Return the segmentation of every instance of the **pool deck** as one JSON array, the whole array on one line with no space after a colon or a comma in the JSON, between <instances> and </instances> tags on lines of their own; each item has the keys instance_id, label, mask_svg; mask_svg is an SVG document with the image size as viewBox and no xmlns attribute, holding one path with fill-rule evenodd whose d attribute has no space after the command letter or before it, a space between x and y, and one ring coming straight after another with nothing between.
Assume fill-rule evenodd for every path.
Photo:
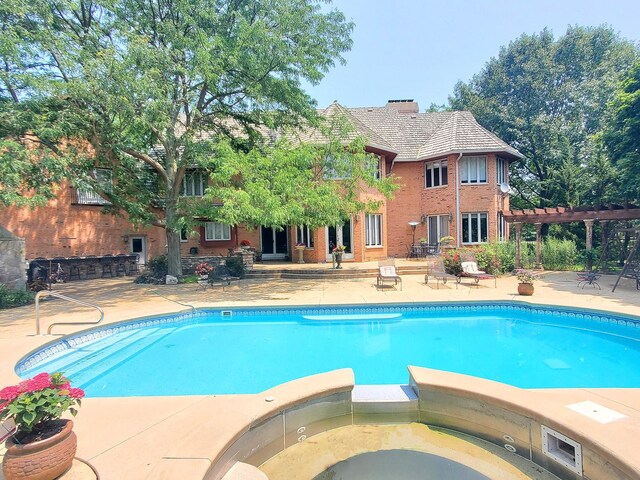
<instances>
[{"instance_id":1,"label":"pool deck","mask_svg":"<svg viewBox=\"0 0 640 480\"><path fill-rule=\"evenodd\" d=\"M77 299L100 305L105 311L105 324L138 317L182 311L188 308L177 301L197 307L355 304L461 301L507 300L595 309L640 316L640 294L632 280L622 280L615 293L610 292L616 276L604 276L599 280L602 290L578 287L575 273L545 272L535 284L536 291L532 297L518 296L516 279L511 276L499 278L495 289L492 281L481 281L477 287L466 279L457 289L451 282L436 290L435 282L424 285L422 275L403 275L403 291L390 287L376 289L375 278L347 280L296 280L274 279L241 280L224 289L218 285L204 291L196 284L169 286L136 285L131 278L106 279L55 285L54 290ZM228 428L241 417L251 417L255 402L255 395L213 395L181 397L95 398L85 399L78 415L74 420L78 441L78 457L89 462L97 469L102 480L129 479L200 478L222 445L203 442L202 429L209 429L214 439L216 430ZM626 415L623 419L605 425L584 417L579 427L598 441L632 457L626 460L640 472L640 389L555 389L536 390L564 421L569 421L576 416L566 405L589 400ZM0 312L0 387L19 382L13 367L23 355L58 336L35 336L35 309L32 305ZM53 321L79 321L97 319L97 312L56 298L41 302L42 331ZM72 333L85 327L55 327L54 334ZM298 265L294 268L318 268L318 265ZM281 268L282 265L262 265L257 268ZM411 261L399 261L400 265L416 265ZM345 263L345 268L356 268Z\"/></svg>"}]
</instances>

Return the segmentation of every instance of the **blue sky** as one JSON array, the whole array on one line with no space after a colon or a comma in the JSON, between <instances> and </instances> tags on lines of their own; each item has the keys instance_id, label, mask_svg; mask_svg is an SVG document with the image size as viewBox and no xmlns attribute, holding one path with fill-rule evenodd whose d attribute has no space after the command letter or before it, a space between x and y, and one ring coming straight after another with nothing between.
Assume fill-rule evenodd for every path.
<instances>
[{"instance_id":1,"label":"blue sky","mask_svg":"<svg viewBox=\"0 0 640 480\"><path fill-rule=\"evenodd\" d=\"M347 64L334 67L318 86L308 86L307 90L318 102L318 107L325 107L335 99L347 107L366 106L383 106L388 99L414 98L418 102L422 111L432 103L441 104L446 102L458 80L468 81L490 58L498 55L499 49L524 33L538 33L546 26L552 30L556 38L564 34L568 25L594 26L608 24L623 37L636 42L640 41L640 0L533 0L334 0L332 4L356 24L352 36L354 46L346 55Z\"/></svg>"}]
</instances>

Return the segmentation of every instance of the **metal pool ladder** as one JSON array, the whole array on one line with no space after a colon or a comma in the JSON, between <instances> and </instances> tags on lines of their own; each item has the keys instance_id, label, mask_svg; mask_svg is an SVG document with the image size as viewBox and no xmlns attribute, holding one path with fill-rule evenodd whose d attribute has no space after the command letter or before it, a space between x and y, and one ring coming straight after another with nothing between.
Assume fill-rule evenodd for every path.
<instances>
[{"instance_id":1,"label":"metal pool ladder","mask_svg":"<svg viewBox=\"0 0 640 480\"><path fill-rule=\"evenodd\" d=\"M42 290L37 293L35 297L36 319L36 335L40 335L40 301L41 297L48 296L59 298L96 309L100 312L100 319L94 322L56 322L51 324L47 330L47 334L51 334L52 328L56 325L92 325L99 324L104 318L104 312L101 307L66 296L59 293L46 290Z\"/></svg>"}]
</instances>

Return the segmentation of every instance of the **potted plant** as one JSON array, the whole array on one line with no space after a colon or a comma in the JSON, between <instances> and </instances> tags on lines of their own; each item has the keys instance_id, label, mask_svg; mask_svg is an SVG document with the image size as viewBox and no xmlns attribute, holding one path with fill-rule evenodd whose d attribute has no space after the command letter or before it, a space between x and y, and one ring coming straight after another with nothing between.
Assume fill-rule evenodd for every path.
<instances>
[{"instance_id":1,"label":"potted plant","mask_svg":"<svg viewBox=\"0 0 640 480\"><path fill-rule=\"evenodd\" d=\"M342 268L341 265L343 259L343 255L346 250L345 246L341 244L339 244L332 248L332 254L336 270Z\"/></svg>"},{"instance_id":2,"label":"potted plant","mask_svg":"<svg viewBox=\"0 0 640 480\"><path fill-rule=\"evenodd\" d=\"M302 242L297 242L295 245L295 249L297 253L297 263L302 264L304 263L304 258L303 253L306 247L306 245Z\"/></svg>"},{"instance_id":3,"label":"potted plant","mask_svg":"<svg viewBox=\"0 0 640 480\"><path fill-rule=\"evenodd\" d=\"M251 245L250 241L245 239L240 242L240 247L241 245L242 250L248 250L251 246Z\"/></svg>"},{"instance_id":4,"label":"potted plant","mask_svg":"<svg viewBox=\"0 0 640 480\"><path fill-rule=\"evenodd\" d=\"M535 277L531 271L523 269L517 269L516 272L516 276L519 282L518 287L518 294L526 296L530 296L534 293L534 289L533 282L535 281Z\"/></svg>"},{"instance_id":5,"label":"potted plant","mask_svg":"<svg viewBox=\"0 0 640 480\"><path fill-rule=\"evenodd\" d=\"M214 267L210 265L205 262L202 262L195 267L195 274L198 276L200 280L207 280L209 275L214 269Z\"/></svg>"},{"instance_id":6,"label":"potted plant","mask_svg":"<svg viewBox=\"0 0 640 480\"><path fill-rule=\"evenodd\" d=\"M60 372L51 374L42 373L17 385L3 388L0 392L0 422L12 418L16 425L16 432L5 441L6 451L3 460L3 473L6 480L30 479L43 480L51 480L57 478L70 468L76 452L77 440L73 428L72 420L60 418L68 410L73 417L77 414L76 405L79 406L84 395L83 389L71 388L69 380Z\"/></svg>"}]
</instances>

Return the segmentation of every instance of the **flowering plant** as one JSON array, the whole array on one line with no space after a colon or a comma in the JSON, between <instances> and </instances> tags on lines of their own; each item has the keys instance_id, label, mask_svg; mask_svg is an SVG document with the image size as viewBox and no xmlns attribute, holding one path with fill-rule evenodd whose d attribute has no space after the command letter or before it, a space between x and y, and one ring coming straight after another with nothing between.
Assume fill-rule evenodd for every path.
<instances>
[{"instance_id":1,"label":"flowering plant","mask_svg":"<svg viewBox=\"0 0 640 480\"><path fill-rule=\"evenodd\" d=\"M214 267L204 262L202 262L195 267L195 274L199 276L202 276L210 274L214 269Z\"/></svg>"},{"instance_id":2,"label":"flowering plant","mask_svg":"<svg viewBox=\"0 0 640 480\"><path fill-rule=\"evenodd\" d=\"M245 239L240 242L240 245L246 247L250 247L251 245L250 241Z\"/></svg>"},{"instance_id":3,"label":"flowering plant","mask_svg":"<svg viewBox=\"0 0 640 480\"><path fill-rule=\"evenodd\" d=\"M520 284L521 283L526 283L530 284L534 282L535 278L534 273L529 270L521 269L517 269L516 272L516 276Z\"/></svg>"},{"instance_id":4,"label":"flowering plant","mask_svg":"<svg viewBox=\"0 0 640 480\"><path fill-rule=\"evenodd\" d=\"M47 422L58 419L68 410L74 417L77 413L76 405L80 406L81 400L84 396L84 391L79 388L71 388L69 380L60 371L52 374L41 373L14 386L9 386L0 390L0 422L13 416L19 433L28 433L39 429Z\"/></svg>"},{"instance_id":5,"label":"flowering plant","mask_svg":"<svg viewBox=\"0 0 640 480\"><path fill-rule=\"evenodd\" d=\"M444 236L439 239L439 243L442 245L449 245L453 243L454 243L455 240L454 237L450 236Z\"/></svg>"},{"instance_id":6,"label":"flowering plant","mask_svg":"<svg viewBox=\"0 0 640 480\"><path fill-rule=\"evenodd\" d=\"M347 247L341 244L337 244L332 250L333 253L341 253L345 252L346 248Z\"/></svg>"}]
</instances>

